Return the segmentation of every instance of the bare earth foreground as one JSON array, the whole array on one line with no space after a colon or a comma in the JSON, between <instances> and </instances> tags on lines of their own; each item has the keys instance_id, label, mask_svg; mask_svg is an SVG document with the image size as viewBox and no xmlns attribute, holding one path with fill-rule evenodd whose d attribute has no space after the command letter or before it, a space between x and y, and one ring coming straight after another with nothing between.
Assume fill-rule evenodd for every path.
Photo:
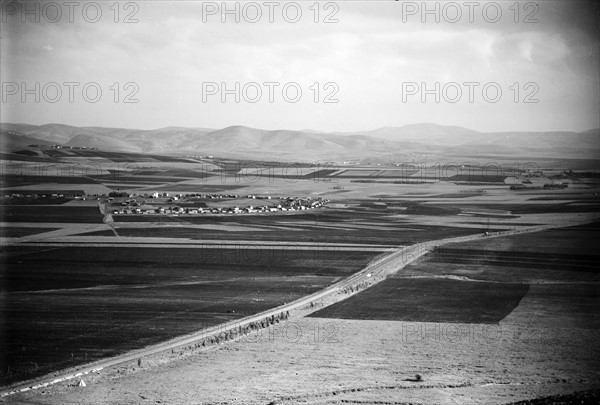
<instances>
[{"instance_id":1,"label":"bare earth foreground","mask_svg":"<svg viewBox=\"0 0 600 405\"><path fill-rule=\"evenodd\" d=\"M582 240L594 241L600 228L596 224L582 229L538 233L536 244L526 244L534 235L492 240L482 248L495 250L512 240L520 243L519 255L510 262L494 258L495 264L477 262L481 246L476 244L467 249L469 261L440 266L434 255L402 270L402 277L426 277L428 272L436 272L432 276L455 277L459 274L470 274L469 279L495 280L500 288L510 288L512 284L502 282L501 277L521 280L530 286L517 307L498 323L454 323L341 319L313 317L295 317L241 338L204 349L156 356L115 369L108 369L84 377L87 387L77 386L77 380L5 398L3 402L35 404L157 404L327 404L346 403L369 404L504 404L548 396L600 389L600 351L598 347L597 287L598 281L593 260L580 254L594 255ZM531 265L528 245L541 254L553 249L558 256L547 259L558 260L554 266L538 262ZM578 254L569 259L573 264L558 259L568 252ZM547 403L596 403L597 393L587 402L542 402ZM476 278L475 266L482 272ZM445 250L446 256L455 251Z\"/></svg>"},{"instance_id":2,"label":"bare earth foreground","mask_svg":"<svg viewBox=\"0 0 600 405\"><path fill-rule=\"evenodd\" d=\"M132 403L207 404L224 403L257 404L280 403L284 404L367 403L443 403L460 404L477 403L498 404L531 398L588 389L599 385L597 355L592 349L598 340L594 330L553 328L531 330L518 320L519 313L526 309L517 309L512 322L503 322L500 327L464 325L472 331L468 336L458 337L451 335L458 325L370 321L312 319L308 318L276 325L252 341L226 343L215 349L204 351L158 367L135 367L88 378L86 387L65 386L53 388L45 393L21 394L10 399L16 403L73 404L115 404ZM418 372L424 377L422 382L410 381ZM570 345L576 339L580 344Z\"/></svg>"}]
</instances>

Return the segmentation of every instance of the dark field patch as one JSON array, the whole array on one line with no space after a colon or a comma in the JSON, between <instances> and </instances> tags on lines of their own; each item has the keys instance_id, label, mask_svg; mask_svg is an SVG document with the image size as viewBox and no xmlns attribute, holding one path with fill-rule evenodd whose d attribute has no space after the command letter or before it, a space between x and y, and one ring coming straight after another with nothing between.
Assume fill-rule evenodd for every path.
<instances>
[{"instance_id":1,"label":"dark field patch","mask_svg":"<svg viewBox=\"0 0 600 405\"><path fill-rule=\"evenodd\" d=\"M90 177L74 175L65 171L65 175L50 175L46 176L38 175L27 175L5 174L0 176L0 181L3 187L16 187L28 185L34 185L46 183L69 184L98 184L98 182Z\"/></svg>"},{"instance_id":2,"label":"dark field patch","mask_svg":"<svg viewBox=\"0 0 600 405\"><path fill-rule=\"evenodd\" d=\"M213 173L206 171L199 171L184 169L170 169L168 170L140 170L136 172L136 175L143 176L170 176L179 178L183 177L188 178L202 179L214 175Z\"/></svg>"},{"instance_id":3,"label":"dark field patch","mask_svg":"<svg viewBox=\"0 0 600 405\"><path fill-rule=\"evenodd\" d=\"M161 185L160 189L176 192L210 193L219 192L244 188L247 186L243 185L229 185L221 184L223 185L200 184L176 184L167 184Z\"/></svg>"},{"instance_id":4,"label":"dark field patch","mask_svg":"<svg viewBox=\"0 0 600 405\"><path fill-rule=\"evenodd\" d=\"M486 227L489 223L490 226L505 226L511 223L503 222L491 222L485 222ZM521 226L537 226L540 224L535 223L531 223L519 222L518 225ZM482 222L470 221L466 221L462 222L461 220L461 223L466 224L471 224L482 225ZM511 217L506 216L501 218L506 219L510 219L515 218L511 216Z\"/></svg>"},{"instance_id":5,"label":"dark field patch","mask_svg":"<svg viewBox=\"0 0 600 405\"><path fill-rule=\"evenodd\" d=\"M591 255L569 254L549 252L529 252L516 250L506 251L498 251L478 249L473 248L467 249L440 248L435 250L428 258L429 263L473 264L487 266L535 268L539 269L552 270L569 271L600 272L600 263L597 256Z\"/></svg>"},{"instance_id":6,"label":"dark field patch","mask_svg":"<svg viewBox=\"0 0 600 405\"><path fill-rule=\"evenodd\" d=\"M561 325L565 327L597 328L596 317L600 295L598 284L600 277L595 245L600 229L600 222L573 227L448 245L407 266L394 276L344 301L316 312L312 316L329 318L391 320L428 322L457 322L496 323L511 313L526 295L525 309L513 315L519 319L530 316L554 326Z\"/></svg>"},{"instance_id":7,"label":"dark field patch","mask_svg":"<svg viewBox=\"0 0 600 405\"><path fill-rule=\"evenodd\" d=\"M510 204L496 205L495 208L510 211L514 214L520 215L525 214L552 213L557 213L555 214L564 213L587 212L596 212L600 211L600 204L596 202L595 204L590 204L580 205L564 203L556 204L542 204L538 205L534 204Z\"/></svg>"},{"instance_id":8,"label":"dark field patch","mask_svg":"<svg viewBox=\"0 0 600 405\"><path fill-rule=\"evenodd\" d=\"M18 227L4 227L0 229L0 237L17 238L47 232L53 231L59 228L40 228Z\"/></svg>"},{"instance_id":9,"label":"dark field patch","mask_svg":"<svg viewBox=\"0 0 600 405\"><path fill-rule=\"evenodd\" d=\"M178 171L174 170L162 172L143 171L145 172L131 171L114 171L109 174L102 174L90 176L99 181L104 182L113 182L148 183L154 183L158 184L167 183L174 183L182 181L188 181L199 178L207 178L211 175L204 173L196 173L189 171L189 176L182 175L178 177ZM184 173L187 172L183 170L180 172Z\"/></svg>"},{"instance_id":10,"label":"dark field patch","mask_svg":"<svg viewBox=\"0 0 600 405\"><path fill-rule=\"evenodd\" d=\"M310 179L319 179L324 177L328 177L332 174L336 172L338 170L333 170L323 169L321 170L316 170L315 172L304 175L306 176L301 176L301 178Z\"/></svg>"},{"instance_id":11,"label":"dark field patch","mask_svg":"<svg viewBox=\"0 0 600 405\"><path fill-rule=\"evenodd\" d=\"M419 215L435 215L444 216L455 215L461 212L461 206L454 206L447 204L442 205L426 204L413 201L403 200L398 201L395 196L389 196L394 201L385 201L385 197L379 198L384 200L389 207L405 207L404 214Z\"/></svg>"},{"instance_id":12,"label":"dark field patch","mask_svg":"<svg viewBox=\"0 0 600 405\"><path fill-rule=\"evenodd\" d=\"M597 222L583 225L543 231L539 232L488 239L484 239L467 243L451 244L444 246L445 250L455 249L464 250L467 256L471 250L503 251L510 252L514 255L529 253L540 253L549 254L549 258L556 254L575 255L584 255L599 256L600 252L597 248L597 242L600 237L600 222Z\"/></svg>"},{"instance_id":13,"label":"dark field patch","mask_svg":"<svg viewBox=\"0 0 600 405\"><path fill-rule=\"evenodd\" d=\"M2 207L2 217L4 221L11 222L31 222L38 223L42 222L53 223L102 223L103 217L98 208L93 206L60 206L62 205L41 207L37 206L17 205L8 205Z\"/></svg>"},{"instance_id":14,"label":"dark field patch","mask_svg":"<svg viewBox=\"0 0 600 405\"><path fill-rule=\"evenodd\" d=\"M418 172L418 170L412 169L387 169L375 168L371 168L367 168L355 170L342 170L341 172L329 177L349 179L390 179L407 180L409 181L422 179L418 176L412 176ZM332 172L338 171L340 169L333 171Z\"/></svg>"},{"instance_id":15,"label":"dark field patch","mask_svg":"<svg viewBox=\"0 0 600 405\"><path fill-rule=\"evenodd\" d=\"M368 320L382 320L416 322L473 323L497 323L511 313L530 288L528 284L502 284L486 282L471 282L446 279L411 279L391 278L345 300L309 315L313 317Z\"/></svg>"},{"instance_id":16,"label":"dark field patch","mask_svg":"<svg viewBox=\"0 0 600 405\"><path fill-rule=\"evenodd\" d=\"M580 267L571 266L567 261L562 268L549 269L543 266L526 266L520 263L501 265L495 265L491 262L457 263L431 260L431 256L427 255L422 263L417 262L405 267L402 271L402 275L410 277L435 277L441 275L448 277L464 278L466 280L472 280L492 282L530 284L530 285L546 283L557 288L562 289L565 284L573 283L578 284L589 283L593 286L600 283L600 272ZM530 289L528 297L532 294ZM503 284L499 284L502 289Z\"/></svg>"},{"instance_id":17,"label":"dark field patch","mask_svg":"<svg viewBox=\"0 0 600 405\"><path fill-rule=\"evenodd\" d=\"M119 191L132 190L143 189L149 187L150 185L139 184L129 183L113 183L105 182L107 183L103 183L103 185L113 190L114 191Z\"/></svg>"},{"instance_id":18,"label":"dark field patch","mask_svg":"<svg viewBox=\"0 0 600 405\"><path fill-rule=\"evenodd\" d=\"M190 179L175 177L168 177L146 176L142 176L135 174L127 172L115 172L106 175L90 176L101 182L137 183L160 184L167 183L184 181Z\"/></svg>"},{"instance_id":19,"label":"dark field patch","mask_svg":"<svg viewBox=\"0 0 600 405\"><path fill-rule=\"evenodd\" d=\"M128 163L141 162L150 162L154 161L178 163L189 163L192 162L188 159L169 156L157 155L148 155L137 153L126 153L105 151L93 150L88 150L68 149L63 150L57 149L49 149L44 152L48 155L56 158L77 156L80 157L101 157L116 162Z\"/></svg>"},{"instance_id":20,"label":"dark field patch","mask_svg":"<svg viewBox=\"0 0 600 405\"><path fill-rule=\"evenodd\" d=\"M274 174L273 170L266 169L246 174L241 174L235 171L223 170L222 173L226 173L233 175L237 178L247 179L264 178L268 178L272 179L277 178L291 180L310 180L314 179L316 180L330 177L331 174L338 170L318 170L311 172L308 170L304 171L302 167L292 167L288 168L280 167L278 168L274 168L275 172Z\"/></svg>"},{"instance_id":21,"label":"dark field patch","mask_svg":"<svg viewBox=\"0 0 600 405\"><path fill-rule=\"evenodd\" d=\"M49 159L35 155L24 155L16 152L14 153L0 153L0 160L15 161L41 162L48 163L53 161Z\"/></svg>"},{"instance_id":22,"label":"dark field patch","mask_svg":"<svg viewBox=\"0 0 600 405\"><path fill-rule=\"evenodd\" d=\"M21 198L11 198L2 200L2 206L14 206L19 205L28 206L51 205L61 205L72 200L69 198L42 198L25 197Z\"/></svg>"},{"instance_id":23,"label":"dark field patch","mask_svg":"<svg viewBox=\"0 0 600 405\"><path fill-rule=\"evenodd\" d=\"M190 198L189 200L185 201L178 201L178 206L181 207L189 207L202 208L206 208L208 207L205 201L207 201L206 199L196 198Z\"/></svg>"},{"instance_id":24,"label":"dark field patch","mask_svg":"<svg viewBox=\"0 0 600 405\"><path fill-rule=\"evenodd\" d=\"M431 198L465 198L477 196L485 196L485 193L468 193L464 192L466 193L458 193L442 194L425 197L428 199Z\"/></svg>"},{"instance_id":25,"label":"dark field patch","mask_svg":"<svg viewBox=\"0 0 600 405\"><path fill-rule=\"evenodd\" d=\"M15 151L14 153L16 154L28 156L38 156L38 155L35 151L29 150L21 150L19 151Z\"/></svg>"},{"instance_id":26,"label":"dark field patch","mask_svg":"<svg viewBox=\"0 0 600 405\"><path fill-rule=\"evenodd\" d=\"M115 236L115 233L111 230L100 230L102 231L97 231L81 233L78 233L78 235L83 236Z\"/></svg>"},{"instance_id":27,"label":"dark field patch","mask_svg":"<svg viewBox=\"0 0 600 405\"><path fill-rule=\"evenodd\" d=\"M237 222L222 221L223 225L231 224L237 226L257 226L265 230L260 232L251 232L247 231L186 228L185 223L202 224L219 224L225 216L213 216L214 220L208 215L196 217L185 216L173 217L162 216L162 222L168 223L180 222L182 227L146 228L120 228L116 225L118 234L125 237L146 237L187 238L205 240L238 240L340 243L377 244L394 246L403 245L440 238L468 235L480 233L486 229L484 224L481 229L434 226L410 226L409 230L399 226L395 228L390 226L389 230L369 229L336 228L334 223L329 227L322 223L303 225L291 223L280 223L264 220L268 216L260 216L263 222L244 221L241 216L236 216ZM124 216L114 215L115 222L161 222L160 216L154 215L134 215ZM93 236L112 236L108 231L95 231L82 235ZM295 216L278 216L283 222ZM269 225L289 228L287 229L268 229Z\"/></svg>"},{"instance_id":28,"label":"dark field patch","mask_svg":"<svg viewBox=\"0 0 600 405\"><path fill-rule=\"evenodd\" d=\"M235 268L246 269L246 273L239 276L271 276L275 274L292 276L309 274L337 276L347 275L366 263L366 259L380 253L374 252L355 252L328 250L296 250L291 247L281 249L272 247L266 248L235 245L222 249L207 244L191 248L127 247L67 247L53 248L47 245L18 247L8 246L2 251L7 255L2 262L7 265L1 274L0 291L33 291L61 288L81 288L104 284L136 284L140 282L137 277L161 282L177 276L169 273L171 266L177 267L180 271L184 271L181 280L208 275L217 280L222 271ZM218 269L211 274L206 267ZM310 269L313 264L316 268Z\"/></svg>"},{"instance_id":29,"label":"dark field patch","mask_svg":"<svg viewBox=\"0 0 600 405\"><path fill-rule=\"evenodd\" d=\"M586 202L593 201L597 201L597 197L590 193L582 193L578 192L576 193L570 193L563 195L542 196L538 197L529 198L528 201L570 201L574 200Z\"/></svg>"},{"instance_id":30,"label":"dark field patch","mask_svg":"<svg viewBox=\"0 0 600 405\"><path fill-rule=\"evenodd\" d=\"M320 290L342 276L346 276L361 269L376 254L367 252L307 251L272 249L215 249L210 247L189 249L145 248L53 248L40 247L8 247L3 252L0 282L2 311L0 334L0 351L3 355L0 373L0 384L31 378L59 369L118 354L271 308Z\"/></svg>"},{"instance_id":31,"label":"dark field patch","mask_svg":"<svg viewBox=\"0 0 600 405\"><path fill-rule=\"evenodd\" d=\"M487 182L496 183L504 183L506 176L498 176L490 174L491 175L481 174L461 174L443 178L446 180L466 183L489 183Z\"/></svg>"}]
</instances>

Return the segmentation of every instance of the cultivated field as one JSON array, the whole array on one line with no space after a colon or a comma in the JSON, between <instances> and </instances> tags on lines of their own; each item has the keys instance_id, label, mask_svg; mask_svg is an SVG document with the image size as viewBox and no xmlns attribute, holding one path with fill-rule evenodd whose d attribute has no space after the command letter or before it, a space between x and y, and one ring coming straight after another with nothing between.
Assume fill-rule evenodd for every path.
<instances>
[{"instance_id":1,"label":"cultivated field","mask_svg":"<svg viewBox=\"0 0 600 405\"><path fill-rule=\"evenodd\" d=\"M52 165L78 162L78 171L22 166L0 177L2 208L2 352L2 384L8 384L140 348L278 306L320 290L364 268L369 261L387 251L425 241L540 225L558 225L599 217L596 179L571 179L567 189L510 191L508 180L476 173L431 179L432 174L389 167L330 168L298 166L292 176L289 168L261 169L266 163L211 160L211 164L181 157L53 150ZM65 384L3 399L28 402L65 403L139 402L149 398L164 402L195 402L191 395L201 380L205 402L324 403L346 401L496 403L592 387L598 369L588 352L595 328L597 272L593 250L585 244L597 237L596 225L444 246L373 287L329 307L306 310L313 315L271 326L240 342L228 342L181 357L176 353L87 376L87 391L78 391ZM108 214L130 196L108 203L108 192L135 195L141 206L223 208L279 204L278 196L330 200L326 206L308 211L164 215ZM451 330L467 342L449 345L447 339L430 340L422 328ZM535 341L532 331L551 329L553 322L565 328L549 334L548 342ZM236 193L238 198L187 198L185 194ZM180 196L177 201L150 198L154 192ZM236 389L225 395L220 388L234 380ZM145 388L133 394L126 390L132 383ZM252 200L249 195L274 196L273 200ZM532 377L516 369L525 364ZM406 178L420 175L428 182L412 180ZM412 381L418 372L425 381ZM38 166L44 162L23 160Z\"/></svg>"},{"instance_id":2,"label":"cultivated field","mask_svg":"<svg viewBox=\"0 0 600 405\"><path fill-rule=\"evenodd\" d=\"M488 323L495 324L507 317L525 296L552 296L555 306L564 308L580 305L579 311L570 315L582 321L581 326L592 323L600 297L598 287L600 280L598 257L594 243L600 230L600 222L588 225L444 246L423 257L419 262L408 266L391 278L362 293L312 314L316 317L351 319L367 319L423 322Z\"/></svg>"},{"instance_id":3,"label":"cultivated field","mask_svg":"<svg viewBox=\"0 0 600 405\"><path fill-rule=\"evenodd\" d=\"M215 249L208 246L182 249L174 248L95 247L61 248L35 246L24 248L8 248L3 251L3 262L6 268L1 278L3 301L3 343L1 350L5 354L2 375L3 384L45 374L51 371L111 356L265 310L319 290L336 280L361 269L375 253L363 252L246 248L239 246L226 249Z\"/></svg>"},{"instance_id":4,"label":"cultivated field","mask_svg":"<svg viewBox=\"0 0 600 405\"><path fill-rule=\"evenodd\" d=\"M380 320L366 314L349 319L323 318L320 314L345 302L314 312L311 317L292 319L256 333L253 337L190 353L175 359L168 356L87 376L88 387L81 388L66 384L36 393L21 394L14 398L16 402L39 398L50 405L66 402L89 403L171 401L182 403L198 401L198 385L202 386L200 403L278 404L393 403L506 404L538 397L559 396L566 401L573 392L597 390L573 397L594 402L598 397L600 370L597 341L598 279L586 277L590 270L572 267L571 261L588 261L585 255L596 255L589 248L588 237L597 237L598 224L587 226L457 244L440 253L432 253L382 283L421 280L450 279L467 285L485 279L484 285L497 284L497 290L506 291L504 281L521 272L528 281L515 283L528 287L519 303L505 313L501 320L473 318L450 322L437 319L414 321L401 319L404 309L394 305L398 302L381 297L381 312L398 314L396 320ZM510 243L537 239L548 241L546 246L528 246L523 253L550 253L555 243L562 247L558 253L572 255L562 262L564 269L556 268L539 274L539 266L531 266L522 262L511 263L506 256L498 263L498 255L510 252ZM459 250L471 251L474 245L478 247L475 257L464 255L462 262L448 266L437 262L442 254ZM472 314L489 313L490 309L498 308L499 300L495 299L481 309L456 306L454 313L459 314L466 309ZM420 300L426 310L434 306L425 295ZM371 294L377 286L352 297ZM468 279L457 279L468 271L472 272ZM357 313L364 300L351 308ZM468 296L473 290L466 287L464 294Z\"/></svg>"},{"instance_id":5,"label":"cultivated field","mask_svg":"<svg viewBox=\"0 0 600 405\"><path fill-rule=\"evenodd\" d=\"M500 290L496 282L469 282L451 279L404 279L392 278L384 282L344 301L316 312L310 316L339 319L380 320L393 321L451 323L474 323L479 324L496 323L505 318L519 303L530 287L525 284L505 283Z\"/></svg>"}]
</instances>

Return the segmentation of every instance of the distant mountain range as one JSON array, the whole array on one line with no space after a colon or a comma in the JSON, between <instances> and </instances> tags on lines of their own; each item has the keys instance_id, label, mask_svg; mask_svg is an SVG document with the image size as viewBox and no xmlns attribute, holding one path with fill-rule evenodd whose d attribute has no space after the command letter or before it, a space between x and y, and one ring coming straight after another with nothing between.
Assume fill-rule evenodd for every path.
<instances>
[{"instance_id":1,"label":"distant mountain range","mask_svg":"<svg viewBox=\"0 0 600 405\"><path fill-rule=\"evenodd\" d=\"M415 157L480 158L504 160L529 158L540 159L598 159L600 155L600 129L578 132L508 132L484 133L465 128L424 123L397 127L386 127L373 130L349 133L330 133L311 130L265 130L241 126L232 126L220 129L169 127L151 130L93 127L80 127L58 124L37 125L1 123L0 145L4 152L25 149L32 144L59 144L69 146L82 146L110 151L163 154L214 155L242 158L255 158L286 161L368 160L372 162L401 160Z\"/></svg>"}]
</instances>

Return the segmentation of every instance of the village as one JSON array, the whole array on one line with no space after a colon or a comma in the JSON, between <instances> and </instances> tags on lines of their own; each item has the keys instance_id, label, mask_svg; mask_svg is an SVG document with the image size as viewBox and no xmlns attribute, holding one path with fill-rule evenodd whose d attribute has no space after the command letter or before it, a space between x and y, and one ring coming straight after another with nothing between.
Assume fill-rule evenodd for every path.
<instances>
[{"instance_id":1,"label":"village","mask_svg":"<svg viewBox=\"0 0 600 405\"><path fill-rule=\"evenodd\" d=\"M167 192L156 192L143 194L114 191L108 194L86 194L80 191L35 192L30 194L14 193L0 195L4 199L10 200L12 199L29 201L38 200L55 200L63 203L73 200L97 200L99 204L104 203L104 212L114 215L173 215L226 214L244 214L292 211L303 211L323 207L329 203L329 199L324 198L298 197L285 196L273 197L266 195L207 194L171 194ZM260 203L256 200L267 200Z\"/></svg>"},{"instance_id":2,"label":"village","mask_svg":"<svg viewBox=\"0 0 600 405\"><path fill-rule=\"evenodd\" d=\"M309 197L277 197L254 195L239 196L234 194L176 194L171 196L167 193L160 193L156 192L149 195L130 194L126 196L116 197L111 196L104 201L111 205L107 211L113 215L170 215L174 216L183 215L218 214L246 214L291 211L302 211L324 207L330 201L320 197L316 199ZM224 204L209 206L202 200L225 200L229 203L235 200L239 203L234 205ZM267 204L247 204L254 200L266 200L271 202ZM145 199L153 199L151 204Z\"/></svg>"}]
</instances>

